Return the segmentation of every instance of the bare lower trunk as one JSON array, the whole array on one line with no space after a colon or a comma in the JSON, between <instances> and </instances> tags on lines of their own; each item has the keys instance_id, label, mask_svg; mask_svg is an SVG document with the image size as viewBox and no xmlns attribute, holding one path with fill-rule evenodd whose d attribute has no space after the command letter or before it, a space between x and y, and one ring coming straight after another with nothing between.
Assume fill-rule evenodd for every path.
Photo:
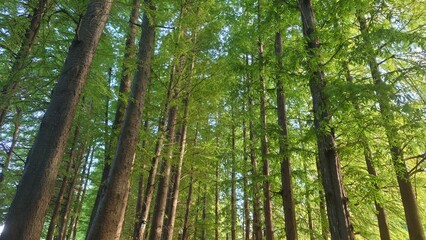
<instances>
[{"instance_id":1,"label":"bare lower trunk","mask_svg":"<svg viewBox=\"0 0 426 240\"><path fill-rule=\"evenodd\" d=\"M219 185L220 184L219 163L220 162L216 161L215 172L215 240L218 240L220 236L219 233L219 196L220 192Z\"/></svg>"},{"instance_id":2,"label":"bare lower trunk","mask_svg":"<svg viewBox=\"0 0 426 240\"><path fill-rule=\"evenodd\" d=\"M186 203L186 207L185 211L184 222L182 232L181 240L186 240L188 234L189 224L189 216L191 208L192 197L193 187L193 178L192 174L193 170L193 167L191 167L191 171L190 176L188 193Z\"/></svg>"},{"instance_id":3,"label":"bare lower trunk","mask_svg":"<svg viewBox=\"0 0 426 240\"><path fill-rule=\"evenodd\" d=\"M232 126L231 144L232 148L232 153L231 174L231 238L232 240L236 240L236 217L237 213L236 198L236 169L235 171L236 165L236 156L235 150L236 152L235 141L235 126Z\"/></svg>"},{"instance_id":4,"label":"bare lower trunk","mask_svg":"<svg viewBox=\"0 0 426 240\"><path fill-rule=\"evenodd\" d=\"M166 203L168 192L170 179L171 165L171 160L173 156L173 150L175 138L175 130L177 115L177 106L173 106L170 110L168 122L168 137L167 135L168 143L167 155L164 158L156 196L156 200L152 219L152 223L149 236L149 239L156 240L161 239L162 229L164 221L164 217L165 213Z\"/></svg>"},{"instance_id":5,"label":"bare lower trunk","mask_svg":"<svg viewBox=\"0 0 426 240\"><path fill-rule=\"evenodd\" d=\"M283 56L282 43L282 35L280 30L275 36L275 52L277 60L276 86L277 102L277 115L282 137L280 141L280 154L282 158L281 163L281 180L282 186L281 191L285 221L286 238L289 240L295 240L298 238L297 231L295 208L292 183L292 174L290 160L289 144L287 120L286 99L283 80L281 77L283 71L282 54Z\"/></svg>"},{"instance_id":6,"label":"bare lower trunk","mask_svg":"<svg viewBox=\"0 0 426 240\"><path fill-rule=\"evenodd\" d=\"M308 72L310 76L309 84L313 101L314 123L317 139L319 158L319 164L322 175L322 181L325 193L331 238L341 240L354 239L354 235L348 207L348 200L344 188L339 156L337 152L333 128L331 126L331 115L329 111L329 105L328 98L325 93L326 83L325 76L320 67L321 57L318 51L320 47L320 43L316 30L316 22L312 6L311 0L299 0L298 4L301 15L303 26L303 34L307 44L306 49L310 57L309 62Z\"/></svg>"},{"instance_id":7,"label":"bare lower trunk","mask_svg":"<svg viewBox=\"0 0 426 240\"><path fill-rule=\"evenodd\" d=\"M31 150L27 158L27 164L14 199L12 203L5 221L5 226L0 239L39 239L41 234L47 208L50 201L59 167L66 145L77 105L93 59L94 54L107 19L113 1L93 0L89 3L86 13L83 18L78 36L73 42L52 95L52 97Z\"/></svg>"},{"instance_id":8,"label":"bare lower trunk","mask_svg":"<svg viewBox=\"0 0 426 240\"><path fill-rule=\"evenodd\" d=\"M155 15L149 15L146 11L143 16L141 37L139 45L138 64L138 68L132 86L124 121L121 130L114 158L107 182L105 193L102 197L90 230L87 239L120 239L129 192L130 184L130 177L140 130L142 114L144 106L147 85L150 78L152 54L154 49ZM147 0L145 2L150 14L155 11L155 7L151 1Z\"/></svg>"},{"instance_id":9,"label":"bare lower trunk","mask_svg":"<svg viewBox=\"0 0 426 240\"><path fill-rule=\"evenodd\" d=\"M244 196L243 203L244 212L245 224L244 223L245 240L250 240L250 227L251 223L250 218L249 199L248 182L248 170L246 166L250 165L249 164L248 160L247 143L247 132L246 123L244 119L243 121L243 151L244 151L243 155L244 161L243 182L243 192Z\"/></svg>"},{"instance_id":10,"label":"bare lower trunk","mask_svg":"<svg viewBox=\"0 0 426 240\"><path fill-rule=\"evenodd\" d=\"M27 28L20 48L17 54L14 62L6 82L4 86L3 85L1 91L0 114L0 130L5 119L12 100L18 90L22 71L27 65L29 62L28 58L32 50L32 48L36 40L43 17L46 11L46 7L48 0L38 0L36 7L32 10L33 12L29 19L31 19L29 27ZM37 1L29 1L29 5L33 4Z\"/></svg>"}]
</instances>

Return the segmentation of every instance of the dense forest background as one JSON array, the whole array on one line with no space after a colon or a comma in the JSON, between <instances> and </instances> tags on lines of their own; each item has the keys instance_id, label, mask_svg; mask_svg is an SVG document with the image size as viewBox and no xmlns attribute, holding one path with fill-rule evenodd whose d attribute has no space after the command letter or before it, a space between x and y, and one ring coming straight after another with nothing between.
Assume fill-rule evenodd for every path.
<instances>
[{"instance_id":1,"label":"dense forest background","mask_svg":"<svg viewBox=\"0 0 426 240\"><path fill-rule=\"evenodd\" d=\"M426 2L422 0L365 0L353 1L331 0L316 1L306 0L166 0L118 0L114 1L92 0L65 1L49 0L0 0L0 225L4 228L0 239L328 239L425 239L426 209Z\"/></svg>"}]
</instances>

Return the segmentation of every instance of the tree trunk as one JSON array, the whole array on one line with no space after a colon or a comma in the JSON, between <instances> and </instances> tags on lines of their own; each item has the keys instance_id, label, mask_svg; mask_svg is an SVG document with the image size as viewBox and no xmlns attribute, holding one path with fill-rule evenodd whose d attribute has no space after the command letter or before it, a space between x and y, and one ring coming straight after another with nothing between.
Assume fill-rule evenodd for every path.
<instances>
[{"instance_id":1,"label":"tree trunk","mask_svg":"<svg viewBox=\"0 0 426 240\"><path fill-rule=\"evenodd\" d=\"M0 103L0 130L5 119L12 100L16 93L19 87L21 71L26 67L29 61L28 58L31 52L37 36L38 34L42 19L46 11L46 7L48 0L38 0L36 4L35 1L29 1L29 5L38 5L32 10L33 12L29 18L31 19L29 27L27 28L20 48L16 56L15 60L8 76L5 84L1 90L1 97L2 101Z\"/></svg>"},{"instance_id":2,"label":"tree trunk","mask_svg":"<svg viewBox=\"0 0 426 240\"><path fill-rule=\"evenodd\" d=\"M235 160L236 156L235 150L236 152L235 141L235 127L233 124L232 128L231 139L232 152L231 173L231 238L232 240L236 240L236 217L237 213L236 198L236 159Z\"/></svg>"},{"instance_id":3,"label":"tree trunk","mask_svg":"<svg viewBox=\"0 0 426 240\"><path fill-rule=\"evenodd\" d=\"M206 215L207 207L207 189L205 184L204 186L203 202L202 207L202 221L201 238L199 239L204 240L206 240L207 233L206 224L206 219L207 213Z\"/></svg>"},{"instance_id":4,"label":"tree trunk","mask_svg":"<svg viewBox=\"0 0 426 240\"><path fill-rule=\"evenodd\" d=\"M26 167L15 196L6 218L5 227L0 238L1 240L10 239L39 239L41 234L47 208L51 198L56 178L69 135L76 108L94 56L97 45L108 17L111 6L113 1L91 0L89 4L76 39L74 39L54 90L51 101L43 118L40 128L28 157Z\"/></svg>"},{"instance_id":5,"label":"tree trunk","mask_svg":"<svg viewBox=\"0 0 426 240\"><path fill-rule=\"evenodd\" d=\"M418 210L417 203L408 172L403 156L403 147L396 136L397 130L394 117L391 108L390 103L386 100L390 98L385 91L386 84L382 79L378 64L376 58L374 51L373 53L367 53L367 59L376 90L377 101L379 105L389 146L391 156L395 171L403 205L410 239L422 240L425 239L425 235L421 221L420 215ZM366 20L360 13L357 13L357 17L364 42L368 47L368 49L373 49L369 40L368 33L368 28Z\"/></svg>"},{"instance_id":6,"label":"tree trunk","mask_svg":"<svg viewBox=\"0 0 426 240\"><path fill-rule=\"evenodd\" d=\"M251 75L247 74L248 85L248 111L250 115L249 122L249 143L251 167L252 176L253 194L253 240L262 240L262 225L261 220L260 201L260 197L261 199L258 181L258 172L257 159L255 147L254 142L255 144L254 125L253 120L254 114L253 105L254 105L250 87L252 83ZM249 65L249 59L246 55L246 67L250 66Z\"/></svg>"},{"instance_id":7,"label":"tree trunk","mask_svg":"<svg viewBox=\"0 0 426 240\"><path fill-rule=\"evenodd\" d=\"M368 140L367 136L361 131L361 144L363 148L365 163L366 161L367 170L370 176L374 179L373 185L376 192L380 192L380 188L375 180L377 176L376 171L373 165L373 158L371 149ZM385 211L383 207L378 203L376 199L374 201L375 208L377 212L376 214L378 221L380 236L382 240L390 240L390 234ZM358 103L355 98L357 96L351 96L353 105L355 109L355 115L357 119L362 119L361 111ZM345 78L349 84L353 84L353 79L351 75L349 69L348 64L346 61L343 66L345 73ZM357 126L360 127L362 126Z\"/></svg>"},{"instance_id":8,"label":"tree trunk","mask_svg":"<svg viewBox=\"0 0 426 240\"><path fill-rule=\"evenodd\" d=\"M90 228L101 198L105 191L105 186L113 158L114 151L117 144L118 135L124 120L128 94L130 92L131 78L132 74L127 61L135 58L135 41L137 29L137 25L140 9L140 0L133 0L132 8L128 26L129 30L125 45L124 56L125 60L123 64L120 84L119 89L117 107L108 144L107 144L103 170L100 186L97 193L94 206L92 210L89 226Z\"/></svg>"},{"instance_id":9,"label":"tree trunk","mask_svg":"<svg viewBox=\"0 0 426 240\"><path fill-rule=\"evenodd\" d=\"M260 102L260 121L262 129L261 130L261 147L262 169L262 173L264 178L263 183L263 191L264 195L263 206L265 222L265 235L267 240L274 240L273 229L272 213L271 198L271 189L269 179L270 165L268 157L269 152L268 147L267 132L266 109L266 87L263 56L264 52L262 40L259 37L258 44L259 70L261 87Z\"/></svg>"},{"instance_id":10,"label":"tree trunk","mask_svg":"<svg viewBox=\"0 0 426 240\"><path fill-rule=\"evenodd\" d=\"M277 61L276 83L277 105L277 111L278 123L280 127L282 138L280 138L280 154L282 158L281 163L281 179L282 187L281 191L282 197L285 220L285 224L286 238L289 240L295 240L298 238L297 233L297 229L295 208L292 183L292 174L290 160L289 144L287 120L286 101L286 97L283 80L281 76L283 72L282 54L283 56L282 41L282 33L280 31L275 33L275 53Z\"/></svg>"},{"instance_id":11,"label":"tree trunk","mask_svg":"<svg viewBox=\"0 0 426 240\"><path fill-rule=\"evenodd\" d=\"M193 169L193 165L191 168L190 176L188 193L186 203L186 208L185 212L184 221L182 232L181 240L186 240L189 227L189 223L188 225L189 219L189 215L191 208L192 197L193 187L194 182L193 181L193 174L192 176Z\"/></svg>"},{"instance_id":12,"label":"tree trunk","mask_svg":"<svg viewBox=\"0 0 426 240\"><path fill-rule=\"evenodd\" d=\"M245 224L245 231L244 229L245 235L245 240L250 240L250 216L249 201L248 180L248 170L246 166L250 165L249 164L248 160L247 143L247 133L246 122L247 121L243 120L243 156L244 160L243 162L244 166L243 177L243 191L244 195L243 204L244 212Z\"/></svg>"},{"instance_id":13,"label":"tree trunk","mask_svg":"<svg viewBox=\"0 0 426 240\"><path fill-rule=\"evenodd\" d=\"M2 172L0 172L0 189L1 191L3 181L5 180L6 176L5 176L7 171L8 171L10 163L11 162L15 147L18 140L18 137L20 126L22 115L22 111L19 107L18 109L17 107L16 112L14 124L14 132L13 132L11 145L8 151L7 150L7 155L3 165L2 168Z\"/></svg>"},{"instance_id":14,"label":"tree trunk","mask_svg":"<svg viewBox=\"0 0 426 240\"><path fill-rule=\"evenodd\" d=\"M173 156L173 152L175 137L175 133L177 114L177 106L172 106L169 114L167 135L168 143L167 155L165 157L163 161L162 170L160 176L154 209L151 228L150 230L149 239L156 240L161 238L163 224L165 212L166 203L170 179L171 165L171 160ZM177 91L176 90L174 100L177 96Z\"/></svg>"},{"instance_id":15,"label":"tree trunk","mask_svg":"<svg viewBox=\"0 0 426 240\"><path fill-rule=\"evenodd\" d=\"M56 226L60 211L61 205L62 207L64 196L65 198L66 189L68 185L69 176L71 173L76 154L76 147L79 136L79 127L77 124L74 131L74 135L72 144L69 158L69 162L67 164L66 173L63 177L60 190L59 190L57 198L50 222L48 230L46 237L47 240L51 240L53 239Z\"/></svg>"},{"instance_id":16,"label":"tree trunk","mask_svg":"<svg viewBox=\"0 0 426 240\"><path fill-rule=\"evenodd\" d=\"M220 174L219 163L220 162L216 161L215 172L215 240L218 240L220 236L219 233L219 198L220 190L219 186L220 182ZM215 140L218 142L218 138ZM197 209L197 213L198 215L198 211ZM196 235L193 236L196 237ZM218 144L216 145L219 146Z\"/></svg>"},{"instance_id":17,"label":"tree trunk","mask_svg":"<svg viewBox=\"0 0 426 240\"><path fill-rule=\"evenodd\" d=\"M331 126L331 115L329 111L329 105L328 98L325 92L326 85L325 76L320 67L321 58L318 52L320 45L316 30L316 22L312 6L311 0L299 0L298 4L301 15L303 26L303 34L307 44L306 49L309 55L309 70L310 77L309 84L312 96L314 117L314 124L316 132L320 167L322 174L322 181L325 193L331 238L341 240L354 239L354 235L348 207L348 200L344 188L339 156L337 152L333 128Z\"/></svg>"},{"instance_id":18,"label":"tree trunk","mask_svg":"<svg viewBox=\"0 0 426 240\"><path fill-rule=\"evenodd\" d=\"M155 17L145 12L143 16L141 37L139 45L138 62L138 68L132 86L124 121L121 129L113 163L112 164L106 186L105 194L101 198L92 226L91 225L87 239L120 239L129 193L130 183L130 177L140 130L142 113L144 106L147 84L150 78L152 54L154 49ZM144 1L150 12L154 12L155 8L151 0Z\"/></svg>"},{"instance_id":19,"label":"tree trunk","mask_svg":"<svg viewBox=\"0 0 426 240\"><path fill-rule=\"evenodd\" d=\"M135 218L133 233L133 239L139 239L139 234L140 228L142 224L142 208L144 196L144 192L143 187L145 186L144 175L143 173L145 169L145 164L142 163L142 170L138 177L138 191ZM148 132L149 127L149 123L148 120L145 120L144 127L144 132ZM145 137L142 142L142 149L146 150L146 144L147 140Z\"/></svg>"},{"instance_id":20,"label":"tree trunk","mask_svg":"<svg viewBox=\"0 0 426 240\"><path fill-rule=\"evenodd\" d=\"M191 78L192 72L195 66L195 57L193 57L191 62L191 66L189 70L189 82L188 87L185 98L183 100L183 113L180 133L179 140L179 159L176 168L172 193L173 193L171 200L170 198L171 204L171 209L168 215L168 223L166 227L167 230L166 233L167 234L164 239L168 240L172 240L176 214L177 205L178 201L180 184L182 168L185 152L186 144L187 126L187 122L189 107L190 92L191 84L192 79ZM197 131L196 133L195 140L197 137Z\"/></svg>"}]
</instances>

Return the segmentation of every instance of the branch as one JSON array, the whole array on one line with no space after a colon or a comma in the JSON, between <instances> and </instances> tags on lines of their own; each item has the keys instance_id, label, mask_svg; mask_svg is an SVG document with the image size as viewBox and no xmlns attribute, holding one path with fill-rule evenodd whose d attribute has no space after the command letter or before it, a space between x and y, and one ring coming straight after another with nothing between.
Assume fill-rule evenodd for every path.
<instances>
[{"instance_id":1,"label":"branch","mask_svg":"<svg viewBox=\"0 0 426 240\"><path fill-rule=\"evenodd\" d=\"M17 56L17 55L12 49L7 46L3 44L0 44L0 48L2 48L10 52L13 56L15 59Z\"/></svg>"}]
</instances>

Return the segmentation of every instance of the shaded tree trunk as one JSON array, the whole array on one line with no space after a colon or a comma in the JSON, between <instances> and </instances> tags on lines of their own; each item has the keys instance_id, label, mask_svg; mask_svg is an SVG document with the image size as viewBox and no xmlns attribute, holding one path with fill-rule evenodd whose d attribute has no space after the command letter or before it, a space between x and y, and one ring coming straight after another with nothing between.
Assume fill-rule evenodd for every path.
<instances>
[{"instance_id":1,"label":"shaded tree trunk","mask_svg":"<svg viewBox=\"0 0 426 240\"><path fill-rule=\"evenodd\" d=\"M32 10L32 14L29 18L31 19L30 24L26 30L24 37L9 74L6 82L4 86L3 85L1 91L0 114L0 130L5 119L12 100L18 90L20 81L21 74L22 70L26 67L29 61L28 58L32 50L32 48L36 40L43 17L46 11L46 6L49 0L39 0L37 1L29 1L29 5L36 5Z\"/></svg>"},{"instance_id":2,"label":"shaded tree trunk","mask_svg":"<svg viewBox=\"0 0 426 240\"><path fill-rule=\"evenodd\" d=\"M297 231L296 217L292 181L292 174L290 160L289 142L287 120L286 101L286 97L283 80L281 77L283 71L282 54L283 56L282 41L282 33L280 31L275 33L275 53L277 61L276 85L277 103L277 115L282 137L280 139L280 154L282 159L281 162L281 182L282 186L281 191L285 221L286 238L289 240L295 240L298 238Z\"/></svg>"},{"instance_id":3,"label":"shaded tree trunk","mask_svg":"<svg viewBox=\"0 0 426 240\"><path fill-rule=\"evenodd\" d=\"M194 168L193 169L193 165L191 168L190 176L188 193L186 201L186 207L185 211L184 222L182 232L181 240L186 240L187 238L189 226L189 216L191 208L192 196L193 190L193 186L194 182L193 181L193 177L192 173Z\"/></svg>"},{"instance_id":4,"label":"shaded tree trunk","mask_svg":"<svg viewBox=\"0 0 426 240\"><path fill-rule=\"evenodd\" d=\"M7 152L7 155L3 165L2 166L2 172L0 172L0 189L1 191L3 181L5 180L6 176L5 176L7 171L8 171L10 163L11 162L15 147L18 140L18 136L21 123L22 114L22 110L19 108L17 108L14 123L14 132L13 132L11 145Z\"/></svg>"},{"instance_id":5,"label":"shaded tree trunk","mask_svg":"<svg viewBox=\"0 0 426 240\"><path fill-rule=\"evenodd\" d=\"M379 105L389 146L391 156L395 171L400 192L410 239L423 240L425 236L415 196L411 183L409 174L403 156L403 148L396 134L398 130L395 123L396 123L391 108L390 102L388 102L389 97L385 90L386 84L382 79L381 75L374 51L367 53L367 59L371 74L376 90L377 101ZM368 28L366 20L360 13L357 13L357 17L364 42L367 46L368 49L373 49L368 36Z\"/></svg>"},{"instance_id":6,"label":"shaded tree trunk","mask_svg":"<svg viewBox=\"0 0 426 240\"><path fill-rule=\"evenodd\" d=\"M135 41L137 29L137 25L140 9L140 0L133 0L132 8L128 28L128 35L125 43L124 58L125 60L122 67L122 71L118 95L117 109L116 110L111 132L107 146L105 149L105 155L104 164L100 186L97 193L94 206L92 210L89 226L90 228L101 198L105 191L105 186L113 158L114 151L117 144L118 135L125 118L125 113L128 95L130 91L131 79L132 74L129 65L126 61L135 59Z\"/></svg>"},{"instance_id":7,"label":"shaded tree trunk","mask_svg":"<svg viewBox=\"0 0 426 240\"><path fill-rule=\"evenodd\" d=\"M155 16L145 12L143 16L142 25L142 30L139 48L138 59L138 68L132 86L124 121L121 130L114 158L107 182L105 193L102 197L87 238L88 239L120 239L129 193L130 183L130 176L139 135L147 85L150 78L152 54L154 49L155 21ZM146 0L145 3L151 14L155 9L152 1Z\"/></svg>"},{"instance_id":8,"label":"shaded tree trunk","mask_svg":"<svg viewBox=\"0 0 426 240\"><path fill-rule=\"evenodd\" d=\"M220 168L219 163L220 162L216 161L215 172L215 240L218 240L220 236L219 233L219 203L220 185L219 187L220 181ZM215 140L218 142L218 138ZM216 145L219 146L218 144Z\"/></svg>"},{"instance_id":9,"label":"shaded tree trunk","mask_svg":"<svg viewBox=\"0 0 426 240\"><path fill-rule=\"evenodd\" d=\"M250 240L250 228L251 224L250 217L249 200L248 181L248 170L246 166L250 165L249 164L248 160L247 143L247 131L246 122L247 121L243 120L243 156L244 160L243 183L243 190L244 196L243 203L243 207L245 222L244 227L246 228L244 229L245 235L245 240Z\"/></svg>"},{"instance_id":10,"label":"shaded tree trunk","mask_svg":"<svg viewBox=\"0 0 426 240\"><path fill-rule=\"evenodd\" d=\"M231 139L232 152L231 173L231 238L232 240L236 240L236 216L237 212L236 199L236 158L235 154L236 156L235 150L236 152L235 141L235 127L233 124L232 128Z\"/></svg>"},{"instance_id":11,"label":"shaded tree trunk","mask_svg":"<svg viewBox=\"0 0 426 240\"><path fill-rule=\"evenodd\" d=\"M54 236L55 229L57 224L58 217L60 216L60 210L66 193L66 189L68 185L69 177L71 173L73 165L73 161L75 160L76 156L76 147L79 136L79 127L77 124L74 131L74 135L72 144L69 159L69 163L68 161L66 169L66 173L63 177L60 189L58 193L57 199L55 203L55 206L53 210L48 230L46 237L47 240L52 240Z\"/></svg>"},{"instance_id":12,"label":"shaded tree trunk","mask_svg":"<svg viewBox=\"0 0 426 240\"><path fill-rule=\"evenodd\" d=\"M314 123L317 139L319 162L322 178L322 183L324 188L326 200L329 224L332 239L341 240L354 239L354 235L348 207L348 200L344 188L339 156L337 152L333 128L331 126L331 117L328 98L325 92L326 85L325 76L321 69L321 57L318 52L320 45L316 30L316 22L312 6L311 0L299 0L298 5L301 15L303 31L303 35L307 44L306 47L309 57L308 64L310 78L309 82L313 103Z\"/></svg>"},{"instance_id":13,"label":"shaded tree trunk","mask_svg":"<svg viewBox=\"0 0 426 240\"><path fill-rule=\"evenodd\" d=\"M80 29L70 48L59 78L52 95L51 101L44 116L33 146L27 158L27 163L17 191L6 218L5 226L0 239L39 239L41 234L46 212L53 190L61 159L65 149L77 105L93 59L94 54L107 19L113 1L91 0L81 23Z\"/></svg>"}]
</instances>

